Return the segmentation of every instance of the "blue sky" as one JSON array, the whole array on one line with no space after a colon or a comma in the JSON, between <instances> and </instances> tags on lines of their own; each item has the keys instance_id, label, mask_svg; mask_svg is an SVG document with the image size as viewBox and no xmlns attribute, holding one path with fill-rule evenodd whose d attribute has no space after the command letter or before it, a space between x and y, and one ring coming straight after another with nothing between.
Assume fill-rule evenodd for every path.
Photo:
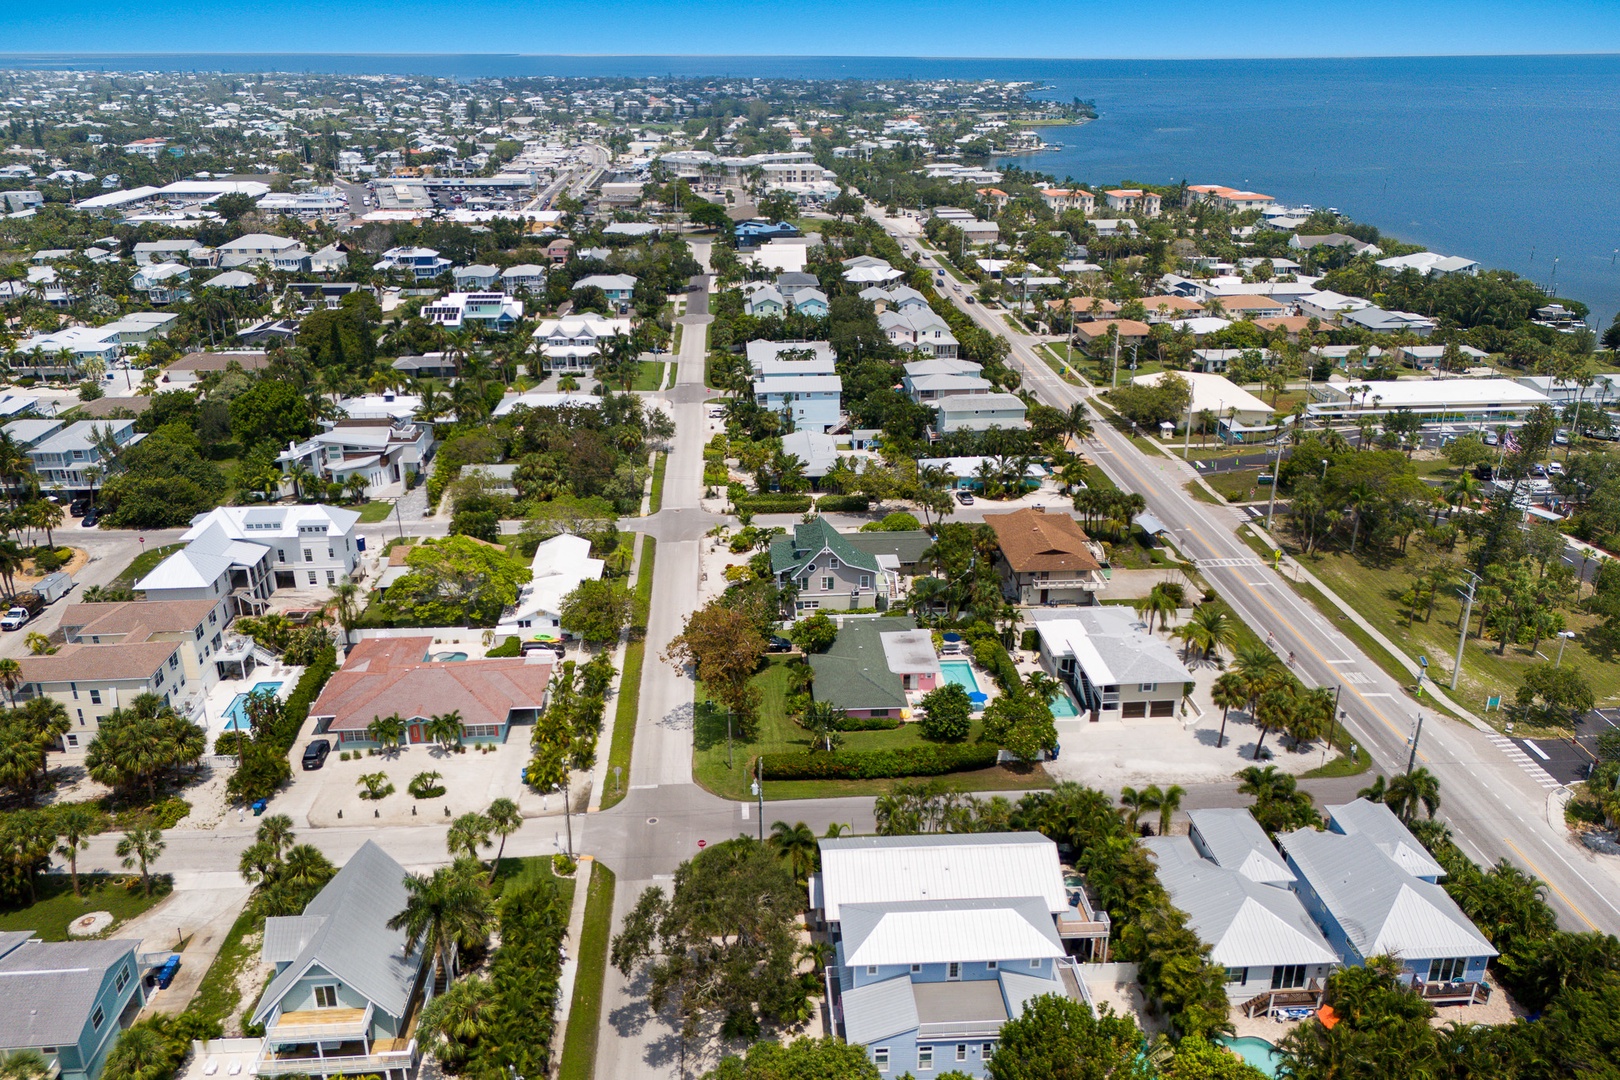
<instances>
[{"instance_id":1,"label":"blue sky","mask_svg":"<svg viewBox=\"0 0 1620 1080\"><path fill-rule=\"evenodd\" d=\"M7 13L0 52L408 52L427 53L837 55L1085 58L1327 56L1620 52L1620 0L1223 0L1210 4L1108 0L758 0L752 3L712 0L484 0L476 3L422 0L80 0L71 4L19 4Z\"/></svg>"}]
</instances>

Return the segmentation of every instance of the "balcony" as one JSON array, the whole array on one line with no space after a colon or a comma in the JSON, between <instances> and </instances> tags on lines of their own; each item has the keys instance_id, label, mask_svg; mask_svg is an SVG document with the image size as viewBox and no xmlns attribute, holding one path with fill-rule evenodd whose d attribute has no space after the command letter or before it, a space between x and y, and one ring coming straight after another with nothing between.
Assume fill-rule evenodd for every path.
<instances>
[{"instance_id":1,"label":"balcony","mask_svg":"<svg viewBox=\"0 0 1620 1080\"><path fill-rule=\"evenodd\" d=\"M368 1005L364 1008L328 1008L280 1013L266 1030L266 1046L319 1042L326 1043L365 1039L369 1031L373 1009Z\"/></svg>"},{"instance_id":2,"label":"balcony","mask_svg":"<svg viewBox=\"0 0 1620 1080\"><path fill-rule=\"evenodd\" d=\"M1424 982L1416 987L1421 997L1435 1005L1471 1005L1488 1001L1491 995L1491 987L1486 982L1458 982Z\"/></svg>"},{"instance_id":3,"label":"balcony","mask_svg":"<svg viewBox=\"0 0 1620 1080\"><path fill-rule=\"evenodd\" d=\"M360 1053L349 1052L350 1046L339 1047L335 1054L309 1053L272 1053L267 1049L252 1071L259 1076L329 1076L351 1074L387 1074L390 1069L409 1070L415 1067L417 1044L412 1040L377 1040L368 1053L363 1043L352 1044Z\"/></svg>"}]
</instances>

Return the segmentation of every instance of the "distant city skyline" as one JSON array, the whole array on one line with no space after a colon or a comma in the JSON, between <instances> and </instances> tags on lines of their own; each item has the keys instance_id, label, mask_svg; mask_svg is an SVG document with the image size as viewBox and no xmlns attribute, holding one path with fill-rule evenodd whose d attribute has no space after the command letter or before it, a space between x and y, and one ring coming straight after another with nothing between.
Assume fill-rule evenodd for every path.
<instances>
[{"instance_id":1,"label":"distant city skyline","mask_svg":"<svg viewBox=\"0 0 1620 1080\"><path fill-rule=\"evenodd\" d=\"M924 5L913 0L810 0L770 6L711 0L625 0L607 7L582 0L489 0L472 8L445 0L355 0L340 6L314 0L288 0L272 5L230 0L216 2L86 0L67 7L20 7L7 19L3 53L481 53L545 55L771 55L1082 59L1152 59L1559 54L1620 52L1620 4L1610 0L1369 0L1363 3L1303 5L1275 0L1232 0L1217 6L1150 9L1095 0L938 0Z\"/></svg>"}]
</instances>

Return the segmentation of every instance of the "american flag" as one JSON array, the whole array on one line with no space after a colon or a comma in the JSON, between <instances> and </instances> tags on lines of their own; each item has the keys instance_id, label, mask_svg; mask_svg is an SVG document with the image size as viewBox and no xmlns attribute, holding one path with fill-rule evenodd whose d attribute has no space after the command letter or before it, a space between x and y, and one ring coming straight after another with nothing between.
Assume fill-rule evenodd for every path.
<instances>
[{"instance_id":1,"label":"american flag","mask_svg":"<svg viewBox=\"0 0 1620 1080\"><path fill-rule=\"evenodd\" d=\"M1510 453L1517 453L1520 449L1519 444L1513 432L1510 430L1506 434L1503 444L1506 451Z\"/></svg>"}]
</instances>

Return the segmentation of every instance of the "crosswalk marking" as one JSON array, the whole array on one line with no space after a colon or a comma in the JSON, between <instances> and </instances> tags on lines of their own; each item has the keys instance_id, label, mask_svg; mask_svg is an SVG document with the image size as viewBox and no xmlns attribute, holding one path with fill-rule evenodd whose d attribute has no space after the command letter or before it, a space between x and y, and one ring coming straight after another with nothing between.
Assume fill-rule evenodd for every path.
<instances>
[{"instance_id":1,"label":"crosswalk marking","mask_svg":"<svg viewBox=\"0 0 1620 1080\"><path fill-rule=\"evenodd\" d=\"M1218 559L1202 559L1195 561L1199 569L1212 568L1258 567L1266 564L1256 558L1220 558Z\"/></svg>"},{"instance_id":2,"label":"crosswalk marking","mask_svg":"<svg viewBox=\"0 0 1620 1080\"><path fill-rule=\"evenodd\" d=\"M1498 733L1491 733L1486 736L1487 740L1499 749L1512 761L1522 769L1537 783L1545 789L1550 790L1561 787L1560 782L1555 779L1514 741Z\"/></svg>"},{"instance_id":3,"label":"crosswalk marking","mask_svg":"<svg viewBox=\"0 0 1620 1080\"><path fill-rule=\"evenodd\" d=\"M1348 682L1355 684L1368 684L1372 681L1370 676L1363 672L1359 671L1347 671L1342 673L1344 679Z\"/></svg>"}]
</instances>

